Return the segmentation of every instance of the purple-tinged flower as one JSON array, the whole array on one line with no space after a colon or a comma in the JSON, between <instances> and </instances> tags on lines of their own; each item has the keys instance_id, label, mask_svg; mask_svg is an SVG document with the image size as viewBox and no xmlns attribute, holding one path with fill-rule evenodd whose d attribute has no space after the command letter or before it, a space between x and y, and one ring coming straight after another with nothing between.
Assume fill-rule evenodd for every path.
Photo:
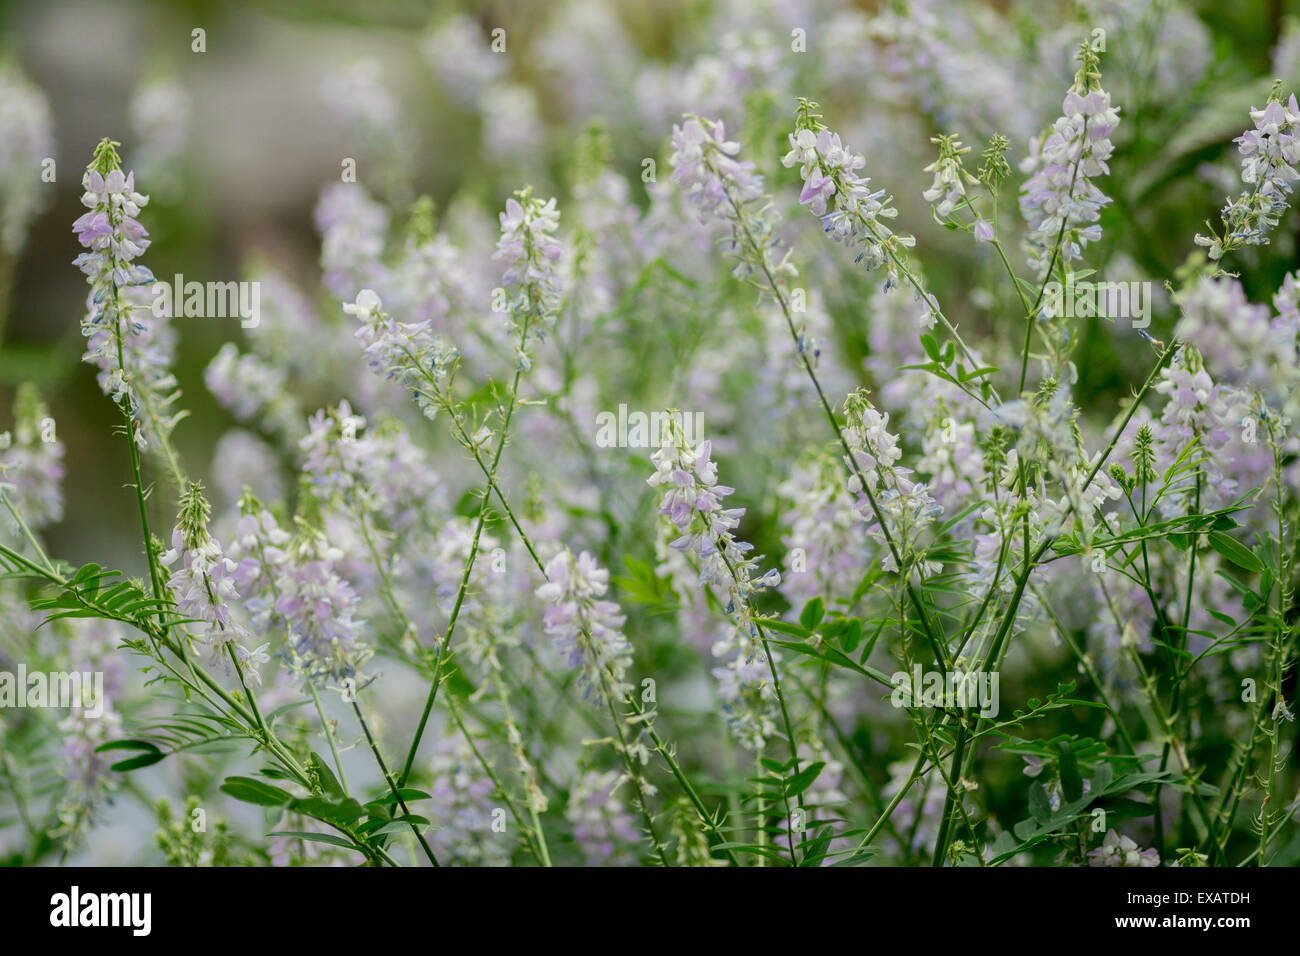
<instances>
[{"instance_id":1,"label":"purple-tinged flower","mask_svg":"<svg viewBox=\"0 0 1300 956\"><path fill-rule=\"evenodd\" d=\"M1021 165L1021 170L1032 174L1021 188L1020 207L1029 229L1024 241L1034 270L1041 279L1055 264L1066 265L1081 258L1086 243L1098 241L1102 235L1099 223L1101 209L1112 201L1092 181L1109 173L1108 161L1114 149L1109 137L1119 123L1118 108L1111 106L1109 94L1101 88L1098 55L1086 41L1078 53L1081 65L1062 105L1062 115L1040 139L1030 143L1030 155Z\"/></svg>"},{"instance_id":2,"label":"purple-tinged flower","mask_svg":"<svg viewBox=\"0 0 1300 956\"><path fill-rule=\"evenodd\" d=\"M558 226L559 214L554 197L543 203L526 189L507 201L505 211L499 214L500 234L493 258L504 262L505 270L502 278L506 291L512 295L509 307L512 318L511 330L525 324L530 334L540 339L554 325L559 309L563 284L558 267L564 250L554 234ZM526 370L532 364L521 346L518 355L521 367Z\"/></svg>"},{"instance_id":3,"label":"purple-tinged flower","mask_svg":"<svg viewBox=\"0 0 1300 956\"><path fill-rule=\"evenodd\" d=\"M457 865L499 867L509 865L516 841L505 829L494 826L495 817L504 810L499 807L496 782L485 772L464 734L450 733L440 737L432 762L431 817L439 827L428 835L436 854Z\"/></svg>"},{"instance_id":4,"label":"purple-tinged flower","mask_svg":"<svg viewBox=\"0 0 1300 956\"><path fill-rule=\"evenodd\" d=\"M62 490L64 447L46 427L46 423L53 424L47 409L33 385L25 384L20 386L15 404L15 425L13 433L0 432L0 493L19 514L30 530L37 531L62 519L64 504ZM12 527L15 535L19 530L5 508L0 527Z\"/></svg>"},{"instance_id":5,"label":"purple-tinged flower","mask_svg":"<svg viewBox=\"0 0 1300 956\"><path fill-rule=\"evenodd\" d=\"M442 403L459 355L457 349L440 336L432 335L430 322L400 323L383 311L383 304L377 293L370 289L361 289L353 303L343 303L343 311L362 322L355 334L362 347L370 368L410 391L417 406L426 418L433 419Z\"/></svg>"},{"instance_id":6,"label":"purple-tinged flower","mask_svg":"<svg viewBox=\"0 0 1300 956\"><path fill-rule=\"evenodd\" d=\"M240 603L236 582L237 562L226 554L219 542L208 533L209 506L200 484L192 481L182 494L182 506L172 537L172 548L160 556L160 562L167 567L175 566L168 581L168 587L175 599L177 613L188 622L185 626L191 636L209 647L214 661L225 659L228 646L239 662L245 676L258 684L262 683L259 664L269 659L264 653L268 643L251 650L245 643L252 636L235 617L232 610Z\"/></svg>"},{"instance_id":7,"label":"purple-tinged flower","mask_svg":"<svg viewBox=\"0 0 1300 956\"><path fill-rule=\"evenodd\" d=\"M123 669L117 650L125 636L119 623L101 619L72 621L74 631L68 644L67 667L70 672L103 674L102 700L84 700L78 705L72 706L67 717L58 724L63 736L62 754L65 766L66 790L56 806L60 825L55 833L72 845L78 844L93 824L101 807L116 784L108 769L118 759L109 752L99 752L103 745L120 738L123 719L113 704L123 690Z\"/></svg>"},{"instance_id":8,"label":"purple-tinged flower","mask_svg":"<svg viewBox=\"0 0 1300 956\"><path fill-rule=\"evenodd\" d=\"M1300 178L1300 139L1297 135L1297 125L1300 121L1300 109L1294 92L1284 104L1280 81L1274 86L1265 109L1252 109L1250 116L1255 125L1234 140L1243 158L1241 164L1243 182L1251 188L1223 208L1224 235L1196 235L1196 244L1207 247L1211 260L1218 261L1228 251L1242 245L1258 246L1269 243L1268 233L1276 226L1289 205L1294 182Z\"/></svg>"},{"instance_id":9,"label":"purple-tinged flower","mask_svg":"<svg viewBox=\"0 0 1300 956\"><path fill-rule=\"evenodd\" d=\"M886 291L898 285L898 262L906 249L914 245L914 237L894 233L883 221L898 216L885 190L870 190L870 178L860 177L856 171L865 166L865 158L841 143L839 135L824 127L815 113L816 104L801 99L795 132L789 135L791 149L781 160L786 167L799 167L804 184L799 200L822 220L823 230L835 241L859 250L855 262L863 262L868 270L886 267Z\"/></svg>"},{"instance_id":10,"label":"purple-tinged flower","mask_svg":"<svg viewBox=\"0 0 1300 956\"><path fill-rule=\"evenodd\" d=\"M166 323L163 305L153 299L154 275L133 261L149 246L148 234L136 218L149 199L135 191L134 174L123 174L115 144L106 138L99 144L84 177L82 203L90 210L75 221L73 229L86 250L74 260L91 285L81 331L88 341L84 359L99 368L98 382L105 394L124 406L132 419L135 443L142 448L166 440L183 414L170 410L179 396L176 380L170 371L175 335Z\"/></svg>"},{"instance_id":11,"label":"purple-tinged flower","mask_svg":"<svg viewBox=\"0 0 1300 956\"><path fill-rule=\"evenodd\" d=\"M777 658L768 661L751 601L759 590L780 585L781 575L774 567L756 578L758 558L750 555L752 545L733 536L744 510L723 508L723 500L735 489L717 484L717 466L711 459L711 443L706 440L692 450L677 429L650 458L656 469L647 484L663 488L659 509L680 536L669 547L686 553L698 563L699 585L715 587L732 626L714 643L713 654L722 664L714 669L729 726L741 745L758 752L775 730L775 693L771 669Z\"/></svg>"},{"instance_id":12,"label":"purple-tinged flower","mask_svg":"<svg viewBox=\"0 0 1300 956\"><path fill-rule=\"evenodd\" d=\"M731 220L736 214L734 207L764 198L763 178L756 173L754 163L736 159L741 148L738 142L726 140L724 123L688 116L682 126L674 125L672 136L673 153L670 160L673 167L672 182L682 188L687 202L697 208L701 221L712 219Z\"/></svg>"},{"instance_id":13,"label":"purple-tinged flower","mask_svg":"<svg viewBox=\"0 0 1300 956\"><path fill-rule=\"evenodd\" d=\"M603 599L608 589L609 571L599 567L591 555L584 551L576 557L566 548L554 555L545 566L547 582L536 589L536 596L548 604L543 620L546 633L560 652L568 655L571 666L581 668L581 682L587 695L595 691L598 700L623 701L631 690L625 674L632 662L632 648L621 630L625 619L616 603Z\"/></svg>"},{"instance_id":14,"label":"purple-tinged flower","mask_svg":"<svg viewBox=\"0 0 1300 956\"><path fill-rule=\"evenodd\" d=\"M900 572L899 559L911 570L918 567L924 575L937 573L943 566L926 558L923 542L927 530L943 509L931 496L926 485L912 480L911 469L898 465L902 453L897 435L888 431L889 415L876 408L867 397L865 390L857 390L844 401L847 420L844 436L854 457L846 460L853 472L847 483L848 491L856 497L858 510L870 533L882 545L881 567L888 571ZM883 528L871 505L873 498L885 523Z\"/></svg>"},{"instance_id":15,"label":"purple-tinged flower","mask_svg":"<svg viewBox=\"0 0 1300 956\"><path fill-rule=\"evenodd\" d=\"M616 771L586 771L575 780L570 791L566 815L573 828L574 837L588 866L629 866L637 863L636 848L640 840L634 817L617 795L617 790L627 778Z\"/></svg>"},{"instance_id":16,"label":"purple-tinged flower","mask_svg":"<svg viewBox=\"0 0 1300 956\"><path fill-rule=\"evenodd\" d=\"M323 189L315 211L315 221L322 241L321 262L324 286L333 294L339 296L354 294L354 290L365 287L385 288L388 283L388 271L382 260L389 223L389 214L384 206L373 200L361 184L340 182Z\"/></svg>"},{"instance_id":17,"label":"purple-tinged flower","mask_svg":"<svg viewBox=\"0 0 1300 956\"><path fill-rule=\"evenodd\" d=\"M1114 830L1108 830L1101 845L1089 852L1090 866L1097 867L1140 867L1144 868L1157 867L1161 864L1158 851L1153 848L1142 849L1130 838L1119 834Z\"/></svg>"},{"instance_id":18,"label":"purple-tinged flower","mask_svg":"<svg viewBox=\"0 0 1300 956\"><path fill-rule=\"evenodd\" d=\"M335 569L344 556L343 552L331 546L320 531L300 522L298 536L288 547L276 581L277 599L273 609L285 622L294 666L309 679L322 678L338 682L355 677L369 655L368 649L360 640L365 623L355 618L360 601L354 589Z\"/></svg>"}]
</instances>

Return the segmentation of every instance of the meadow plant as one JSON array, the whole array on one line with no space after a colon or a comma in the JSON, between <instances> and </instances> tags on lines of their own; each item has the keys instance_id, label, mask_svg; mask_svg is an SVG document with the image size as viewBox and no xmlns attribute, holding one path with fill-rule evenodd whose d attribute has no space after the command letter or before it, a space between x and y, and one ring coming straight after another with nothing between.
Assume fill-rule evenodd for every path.
<instances>
[{"instance_id":1,"label":"meadow plant","mask_svg":"<svg viewBox=\"0 0 1300 956\"><path fill-rule=\"evenodd\" d=\"M184 324L154 307L148 171L183 179L192 99L171 75L144 89L131 114L143 141L139 180L112 139L98 143L81 179L85 360L118 421L120 461L94 461L105 509L129 508L137 539L125 570L55 556L46 542L64 516L65 437L33 384L18 389L11 428L0 435L0 669L107 671L102 713L11 710L0 682L0 798L19 809L4 845L23 862L94 858L103 822L137 799L160 826L148 852L171 865L1122 866L1297 864L1295 706L1300 296L1290 204L1300 158L1297 98L1283 81L1220 95L1236 127L1189 141L1171 135L1208 89L1209 30L1178 4L1085 4L1095 21L1025 12L1015 26L990 4L895 3L876 16L836 3L828 53L802 55L793 4L720 4L671 63L648 57L617 15L574 1L534 36L460 15L435 21L418 41L447 100L482 117L482 165L447 203L420 196L415 122L372 59L338 68L325 88L335 115L376 172L324 185L315 208L321 284L313 291L258 262L262 323L211 348L201 377L227 426L211 462L193 460L177 357ZM48 133L42 98L6 64L0 68L0 281L8 276L38 202L28 180ZM1160 288L1150 331L1131 316L1062 310L1050 287L1133 278ZM1196 234L1217 199L1182 170L1216 144L1239 160L1239 192ZM622 406L664 416L647 441L597 442L597 416ZM180 822L203 808L219 824L201 838Z\"/></svg>"}]
</instances>

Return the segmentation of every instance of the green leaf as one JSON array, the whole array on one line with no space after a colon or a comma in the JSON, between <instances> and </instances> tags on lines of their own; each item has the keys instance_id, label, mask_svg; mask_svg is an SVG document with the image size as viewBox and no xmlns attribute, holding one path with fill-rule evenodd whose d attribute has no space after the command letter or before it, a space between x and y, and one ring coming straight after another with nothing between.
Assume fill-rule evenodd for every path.
<instances>
[{"instance_id":1,"label":"green leaf","mask_svg":"<svg viewBox=\"0 0 1300 956\"><path fill-rule=\"evenodd\" d=\"M313 751L311 755L310 768L314 773L324 793L335 798L344 799L346 795L336 777L319 753Z\"/></svg>"},{"instance_id":2,"label":"green leaf","mask_svg":"<svg viewBox=\"0 0 1300 956\"><path fill-rule=\"evenodd\" d=\"M825 761L818 761L802 769L799 773L787 781L785 789L787 797L795 797L802 793L815 782L825 765Z\"/></svg>"},{"instance_id":3,"label":"green leaf","mask_svg":"<svg viewBox=\"0 0 1300 956\"><path fill-rule=\"evenodd\" d=\"M1249 571L1257 572L1263 570L1263 565L1252 552L1230 535L1220 531L1211 531L1208 536L1209 543L1217 552L1237 566Z\"/></svg>"},{"instance_id":4,"label":"green leaf","mask_svg":"<svg viewBox=\"0 0 1300 956\"><path fill-rule=\"evenodd\" d=\"M267 836L280 836L300 839L305 841L322 843L365 852L352 842L341 837L330 834L314 833L302 831L273 831Z\"/></svg>"},{"instance_id":5,"label":"green leaf","mask_svg":"<svg viewBox=\"0 0 1300 956\"><path fill-rule=\"evenodd\" d=\"M376 802L389 805L397 804L399 795L403 802L408 803L423 800L432 799L429 794L420 790L411 788L399 788L396 794L390 792L380 798Z\"/></svg>"},{"instance_id":6,"label":"green leaf","mask_svg":"<svg viewBox=\"0 0 1300 956\"><path fill-rule=\"evenodd\" d=\"M1049 797L1043 784L1034 783L1028 791L1028 801L1031 817L1040 824L1046 824L1052 818L1052 811Z\"/></svg>"},{"instance_id":7,"label":"green leaf","mask_svg":"<svg viewBox=\"0 0 1300 956\"><path fill-rule=\"evenodd\" d=\"M384 823L369 832L367 836L378 836L392 834L410 833L413 825L418 831L435 830L441 829L440 827L432 826L429 820L417 815L409 815Z\"/></svg>"},{"instance_id":8,"label":"green leaf","mask_svg":"<svg viewBox=\"0 0 1300 956\"><path fill-rule=\"evenodd\" d=\"M1065 740L1059 744L1059 753L1058 758L1062 788L1068 801L1078 800L1083 794L1082 779L1079 772L1078 762L1071 745L1071 741Z\"/></svg>"},{"instance_id":9,"label":"green leaf","mask_svg":"<svg viewBox=\"0 0 1300 956\"><path fill-rule=\"evenodd\" d=\"M808 601L800 615L800 623L809 630L815 629L824 616L825 608L823 599L819 596Z\"/></svg>"},{"instance_id":10,"label":"green leaf","mask_svg":"<svg viewBox=\"0 0 1300 956\"><path fill-rule=\"evenodd\" d=\"M339 801L320 797L309 797L291 800L290 808L330 823L347 826L358 820L365 813L359 802L351 798Z\"/></svg>"},{"instance_id":11,"label":"green leaf","mask_svg":"<svg viewBox=\"0 0 1300 956\"><path fill-rule=\"evenodd\" d=\"M762 619L760 623L763 628L768 630L801 638L805 638L809 637L811 633L807 628L788 622L773 618L771 619Z\"/></svg>"},{"instance_id":12,"label":"green leaf","mask_svg":"<svg viewBox=\"0 0 1300 956\"><path fill-rule=\"evenodd\" d=\"M841 645L846 654L850 654L854 652L861 642L862 634L862 623L860 619L854 618L849 621L841 637Z\"/></svg>"},{"instance_id":13,"label":"green leaf","mask_svg":"<svg viewBox=\"0 0 1300 956\"><path fill-rule=\"evenodd\" d=\"M101 745L94 750L99 753L115 750L142 750L154 752L158 752L159 748L154 743L140 739L122 739L109 742Z\"/></svg>"},{"instance_id":14,"label":"green leaf","mask_svg":"<svg viewBox=\"0 0 1300 956\"><path fill-rule=\"evenodd\" d=\"M150 766L160 762L166 758L167 754L159 751L141 754L116 763L110 766L110 770L118 772L128 772Z\"/></svg>"},{"instance_id":15,"label":"green leaf","mask_svg":"<svg viewBox=\"0 0 1300 956\"><path fill-rule=\"evenodd\" d=\"M934 336L928 333L923 333L920 338L921 343L925 351L929 358L936 362L941 362L941 353L939 345Z\"/></svg>"},{"instance_id":16,"label":"green leaf","mask_svg":"<svg viewBox=\"0 0 1300 956\"><path fill-rule=\"evenodd\" d=\"M254 778L237 776L227 778L218 789L237 800L264 806L282 806L291 802L293 798L291 794L277 787Z\"/></svg>"}]
</instances>

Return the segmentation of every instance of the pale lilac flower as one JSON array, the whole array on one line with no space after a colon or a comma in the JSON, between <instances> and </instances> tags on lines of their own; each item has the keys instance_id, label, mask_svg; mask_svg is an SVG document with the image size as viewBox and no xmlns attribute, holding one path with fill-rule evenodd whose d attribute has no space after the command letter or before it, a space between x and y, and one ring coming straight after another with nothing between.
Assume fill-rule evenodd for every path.
<instances>
[{"instance_id":1,"label":"pale lilac flower","mask_svg":"<svg viewBox=\"0 0 1300 956\"><path fill-rule=\"evenodd\" d=\"M429 833L428 839L439 857L456 865L499 867L509 865L516 841L511 835L514 829L495 826L497 817L507 811L499 805L496 784L484 770L463 734L449 733L440 737L432 763L433 785L431 789L430 816L440 828Z\"/></svg>"},{"instance_id":2,"label":"pale lilac flower","mask_svg":"<svg viewBox=\"0 0 1300 956\"><path fill-rule=\"evenodd\" d=\"M240 429L229 429L219 439L213 451L212 481L219 510L236 504L247 488L251 488L254 493L269 500L280 500L284 493L284 483L280 473L281 463L271 446L251 432Z\"/></svg>"},{"instance_id":3,"label":"pale lilac flower","mask_svg":"<svg viewBox=\"0 0 1300 956\"><path fill-rule=\"evenodd\" d=\"M100 143L83 178L82 204L90 210L73 223L73 230L86 250L74 260L91 286L81 330L88 342L84 359L99 368L98 381L104 393L125 407L132 419L136 444L142 448L166 439L183 414L170 411L179 394L176 381L170 370L175 337L160 309L154 309L154 274L133 261L150 245L147 233L136 218L149 199L135 191L134 174L123 174L114 143L106 139Z\"/></svg>"},{"instance_id":4,"label":"pale lilac flower","mask_svg":"<svg viewBox=\"0 0 1300 956\"><path fill-rule=\"evenodd\" d=\"M382 259L389 223L389 214L384 206L374 201L360 183L337 182L322 190L315 214L316 226L321 235L321 263L324 285L332 294L340 296L353 294L356 289L375 286L384 287L387 283L387 270Z\"/></svg>"},{"instance_id":5,"label":"pale lilac flower","mask_svg":"<svg viewBox=\"0 0 1300 956\"><path fill-rule=\"evenodd\" d=\"M692 450L678 433L673 435L650 457L656 472L646 481L653 487L663 487L659 509L680 535L669 547L689 553L699 564L699 585L715 587L733 626L714 644L713 654L722 664L714 669L729 726L739 742L750 750L759 751L775 730L775 692L771 671L776 655L768 662L751 601L759 590L780 585L781 574L774 568L755 578L759 560L751 555L752 545L733 536L744 510L723 508L723 500L735 490L717 483L717 466L711 459L711 442L705 441Z\"/></svg>"},{"instance_id":6,"label":"pale lilac flower","mask_svg":"<svg viewBox=\"0 0 1300 956\"><path fill-rule=\"evenodd\" d=\"M53 423L48 410L33 386L22 385L15 403L15 426L12 432L0 432L0 492L21 516L31 531L38 531L62 519L64 506L62 483L65 473L63 444L52 433L46 434L44 422ZM0 526L10 528L15 536L20 532L7 509L3 509Z\"/></svg>"},{"instance_id":7,"label":"pale lilac flower","mask_svg":"<svg viewBox=\"0 0 1300 956\"><path fill-rule=\"evenodd\" d=\"M113 752L98 752L99 747L121 737L122 717L114 704L123 692L123 667L117 650L126 636L120 623L100 619L72 621L73 635L68 645L67 668L70 672L103 674L103 700L85 700L69 709L68 716L57 725L63 736L62 756L65 766L66 789L56 806L60 825L55 833L71 846L81 843L116 785L108 768L119 759Z\"/></svg>"},{"instance_id":8,"label":"pale lilac flower","mask_svg":"<svg viewBox=\"0 0 1300 956\"><path fill-rule=\"evenodd\" d=\"M884 267L886 274L885 291L897 287L899 274L897 260L916 242L912 236L895 233L885 222L898 214L885 190L871 190L869 178L859 176L856 171L865 166L865 158L841 143L839 135L822 126L813 110L817 105L802 100L795 132L789 135L790 150L781 160L786 167L798 166L805 184L799 200L822 220L823 230L835 241L857 251L855 262L863 263L868 270Z\"/></svg>"},{"instance_id":9,"label":"pale lilac flower","mask_svg":"<svg viewBox=\"0 0 1300 956\"><path fill-rule=\"evenodd\" d=\"M536 589L536 596L548 605L543 620L546 633L560 652L568 655L570 666L581 668L581 682L585 694L595 693L598 700L622 701L632 689L625 675L632 662L632 649L621 629L625 619L616 603L603 599L608 589L609 571L599 567L591 555L584 551L576 557L566 548L550 559L545 568L547 582Z\"/></svg>"},{"instance_id":10,"label":"pale lilac flower","mask_svg":"<svg viewBox=\"0 0 1300 956\"><path fill-rule=\"evenodd\" d=\"M634 817L617 795L617 791L626 778L617 771L586 771L575 780L570 791L566 814L586 864L590 866L629 866L637 863L636 848L640 840Z\"/></svg>"},{"instance_id":11,"label":"pale lilac flower","mask_svg":"<svg viewBox=\"0 0 1300 956\"><path fill-rule=\"evenodd\" d=\"M236 588L241 596L241 604L249 619L250 629L263 634L272 628L276 602L279 598L278 579L289 563L288 547L292 536L280 527L274 516L266 510L255 496L246 492L239 501L240 515L227 554L237 565L234 575Z\"/></svg>"},{"instance_id":12,"label":"pale lilac flower","mask_svg":"<svg viewBox=\"0 0 1300 956\"><path fill-rule=\"evenodd\" d=\"M226 342L204 370L204 381L209 391L226 410L241 424L258 424L273 432L287 436L294 435L300 428L301 411L295 398L287 387L288 376L283 368L253 353L241 353L234 343Z\"/></svg>"},{"instance_id":13,"label":"pale lilac flower","mask_svg":"<svg viewBox=\"0 0 1300 956\"><path fill-rule=\"evenodd\" d=\"M927 530L943 510L930 494L926 485L911 479L912 470L898 464L902 456L898 436L888 430L889 418L872 404L862 389L846 398L847 424L843 435L854 457L845 459L854 472L848 480L847 490L856 497L859 515L882 548L881 566L886 571L901 572L896 556L910 568L918 567L923 575L937 573L943 566L926 558L924 544ZM870 503L873 498L885 523L882 528Z\"/></svg>"},{"instance_id":14,"label":"pale lilac flower","mask_svg":"<svg viewBox=\"0 0 1300 956\"><path fill-rule=\"evenodd\" d=\"M1288 208L1294 182L1300 178L1300 140L1297 136L1297 125L1300 121L1300 108L1294 93L1283 103L1280 83L1275 86L1265 109L1252 109L1250 116L1255 126L1236 138L1241 156L1241 179L1250 189L1228 203L1222 210L1225 235L1196 235L1196 244L1207 247L1211 260L1217 261L1229 250L1242 245L1257 246L1269 243L1268 235Z\"/></svg>"},{"instance_id":15,"label":"pale lilac flower","mask_svg":"<svg viewBox=\"0 0 1300 956\"><path fill-rule=\"evenodd\" d=\"M335 492L348 492L360 482L366 449L359 437L366 423L364 418L353 414L350 404L344 399L335 409L317 411L309 420L308 434L300 441L299 446L305 454L303 471L318 494L326 498Z\"/></svg>"},{"instance_id":16,"label":"pale lilac flower","mask_svg":"<svg viewBox=\"0 0 1300 956\"><path fill-rule=\"evenodd\" d=\"M192 637L209 647L214 661L225 659L228 644L242 666L245 676L260 685L261 677L257 664L267 658L244 645L251 635L231 612L240 600L236 580L237 562L226 554L219 541L210 536L207 526L210 510L199 484L191 482L183 495L181 511L172 535L172 548L159 557L161 565L174 568L167 583L176 603L176 612L186 620L185 628Z\"/></svg>"},{"instance_id":17,"label":"pale lilac flower","mask_svg":"<svg viewBox=\"0 0 1300 956\"><path fill-rule=\"evenodd\" d=\"M432 420L437 413L459 356L457 349L441 337L432 334L429 321L410 323L398 322L385 312L380 297L372 289L361 289L353 303L343 303L343 311L357 318L362 323L355 333L372 371L394 381L411 392L416 405L426 417Z\"/></svg>"},{"instance_id":18,"label":"pale lilac flower","mask_svg":"<svg viewBox=\"0 0 1300 956\"><path fill-rule=\"evenodd\" d=\"M847 493L844 468L831 456L820 452L793 466L789 476L777 489L783 504L782 522L789 529L781 541L787 547L779 589L791 605L791 614L797 614L811 598L821 595L829 602L850 597L861 580L864 568L869 562L853 497Z\"/></svg>"},{"instance_id":19,"label":"pale lilac flower","mask_svg":"<svg viewBox=\"0 0 1300 956\"><path fill-rule=\"evenodd\" d=\"M1031 264L1041 279L1055 263L1068 268L1070 263L1081 258L1086 244L1100 240L1100 210L1112 201L1092 181L1109 173L1108 162L1114 149L1110 137L1119 122L1118 108L1111 105L1109 94L1100 87L1097 55L1088 43L1083 43L1079 55L1081 65L1063 103L1062 114L1049 131L1030 145L1030 156L1021 163L1021 170L1032 174L1021 188L1020 207L1029 228L1025 241Z\"/></svg>"},{"instance_id":20,"label":"pale lilac flower","mask_svg":"<svg viewBox=\"0 0 1300 956\"><path fill-rule=\"evenodd\" d=\"M360 602L356 591L335 569L344 556L342 551L330 545L321 532L300 524L299 536L288 547L276 581L277 599L273 609L286 623L290 648L296 658L291 662L310 679L322 678L338 682L357 677L359 668L368 657L368 648L360 641L365 623L354 618Z\"/></svg>"},{"instance_id":21,"label":"pale lilac flower","mask_svg":"<svg viewBox=\"0 0 1300 956\"><path fill-rule=\"evenodd\" d=\"M673 153L670 160L673 167L672 181L682 189L688 203L697 208L701 221L716 219L731 220L735 215L735 206L761 199L764 194L762 177L756 174L754 164L736 159L740 148L738 142L726 140L724 123L688 116L681 126L674 125L672 137Z\"/></svg>"},{"instance_id":22,"label":"pale lilac flower","mask_svg":"<svg viewBox=\"0 0 1300 956\"><path fill-rule=\"evenodd\" d=\"M1089 852L1090 866L1097 867L1158 867L1160 863L1159 852L1153 848L1141 849L1130 837L1120 835L1116 830L1108 830L1101 845Z\"/></svg>"},{"instance_id":23,"label":"pale lilac flower","mask_svg":"<svg viewBox=\"0 0 1300 956\"><path fill-rule=\"evenodd\" d=\"M512 298L509 303L513 329L527 321L529 332L540 338L553 327L559 308L562 286L559 264L564 249L554 234L560 220L555 198L542 202L525 189L507 201L505 212L499 213L500 233L494 257L506 265L502 280ZM530 364L525 352L519 351L520 365L527 370Z\"/></svg>"}]
</instances>

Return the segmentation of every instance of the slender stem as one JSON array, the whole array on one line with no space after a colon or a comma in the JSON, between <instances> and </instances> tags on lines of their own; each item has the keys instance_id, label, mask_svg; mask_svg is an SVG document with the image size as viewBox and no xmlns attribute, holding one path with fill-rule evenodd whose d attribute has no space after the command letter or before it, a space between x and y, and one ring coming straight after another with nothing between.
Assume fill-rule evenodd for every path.
<instances>
[{"instance_id":1,"label":"slender stem","mask_svg":"<svg viewBox=\"0 0 1300 956\"><path fill-rule=\"evenodd\" d=\"M445 663L450 653L455 629L468 587L471 573L477 556L482 531L488 515L487 502L495 483L497 471L516 404L519 385L524 367L519 363L516 368L505 406L502 424L489 470L489 481L483 492L470 550L449 620L446 633L439 647L428 694L414 737L408 751L399 780L403 784L408 778L437 695ZM521 327L520 352L525 347L531 314L526 315Z\"/></svg>"},{"instance_id":2,"label":"slender stem","mask_svg":"<svg viewBox=\"0 0 1300 956\"><path fill-rule=\"evenodd\" d=\"M372 753L391 792L404 816L410 817L410 811L401 795L400 789L389 771L375 739L372 734L359 704L354 696L350 703L360 724ZM426 856L434 867L440 867L439 862L419 827L414 821L410 821L410 826Z\"/></svg>"},{"instance_id":3,"label":"slender stem","mask_svg":"<svg viewBox=\"0 0 1300 956\"><path fill-rule=\"evenodd\" d=\"M316 687L310 676L305 676L305 682L318 715L334 761L340 783L344 791L348 792L349 788L336 740L336 736L322 706Z\"/></svg>"}]
</instances>

